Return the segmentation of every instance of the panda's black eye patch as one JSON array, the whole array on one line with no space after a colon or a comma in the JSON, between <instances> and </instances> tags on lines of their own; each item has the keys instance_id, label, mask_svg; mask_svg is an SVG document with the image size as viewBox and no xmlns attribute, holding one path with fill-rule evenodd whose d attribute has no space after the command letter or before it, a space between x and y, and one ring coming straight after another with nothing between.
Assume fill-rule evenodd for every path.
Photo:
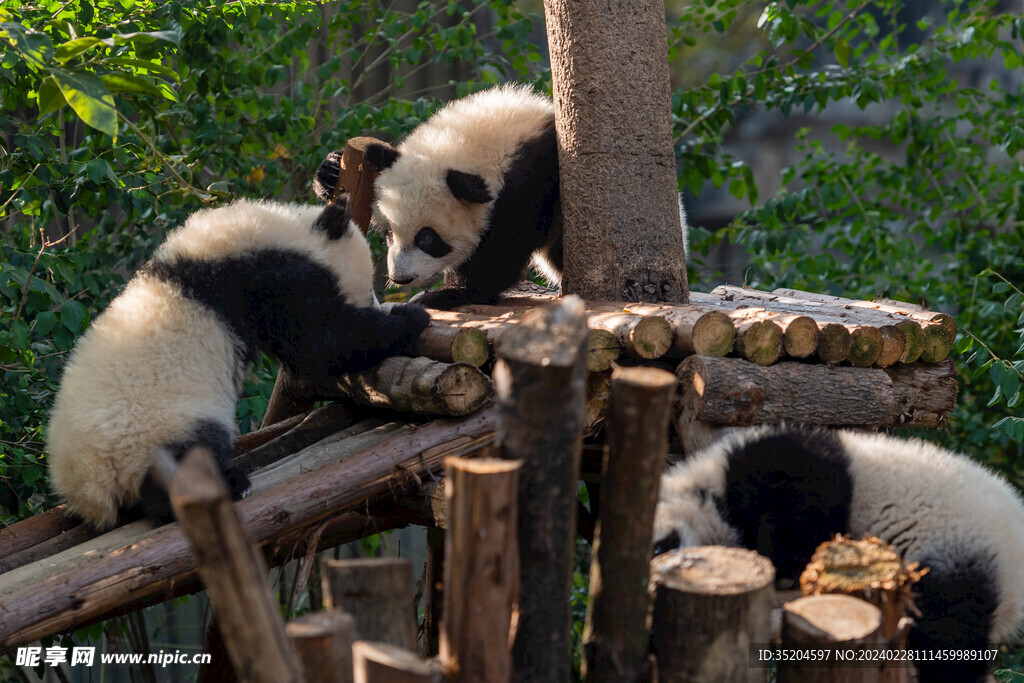
<instances>
[{"instance_id":1,"label":"panda's black eye patch","mask_svg":"<svg viewBox=\"0 0 1024 683\"><path fill-rule=\"evenodd\" d=\"M670 551L679 548L681 544L681 539L678 533L674 530L667 535L667 536L656 543L654 547L653 554L656 556Z\"/></svg>"},{"instance_id":2,"label":"panda's black eye patch","mask_svg":"<svg viewBox=\"0 0 1024 683\"><path fill-rule=\"evenodd\" d=\"M430 227L423 227L417 233L414 240L417 247L424 252L434 258L440 258L447 255L452 251L452 247L447 243Z\"/></svg>"}]
</instances>

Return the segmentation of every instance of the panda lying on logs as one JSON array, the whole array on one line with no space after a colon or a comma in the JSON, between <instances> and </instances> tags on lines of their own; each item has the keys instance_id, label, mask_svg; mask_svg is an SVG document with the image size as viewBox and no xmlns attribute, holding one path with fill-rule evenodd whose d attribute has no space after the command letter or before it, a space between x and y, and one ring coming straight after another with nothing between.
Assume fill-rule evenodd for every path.
<instances>
[{"instance_id":1,"label":"panda lying on logs","mask_svg":"<svg viewBox=\"0 0 1024 683\"><path fill-rule=\"evenodd\" d=\"M704 545L742 546L757 551L775 563L778 578L796 580L818 545L839 533L876 536L894 545L906 561L929 567L929 571L915 587L915 602L922 614L909 636L912 648L980 648L1015 637L1024 615L1024 506L1010 485L965 456L946 451L925 442L843 431L755 428L731 433L715 444L666 472L662 480L654 534L656 554L680 547ZM985 677L986 663L978 661L919 662L920 681L970 681Z\"/></svg>"},{"instance_id":2,"label":"panda lying on logs","mask_svg":"<svg viewBox=\"0 0 1024 683\"><path fill-rule=\"evenodd\" d=\"M197 444L208 447L218 460L234 497L242 496L250 484L245 474L230 467L227 459L236 434L235 409L247 362L259 350L271 355L296 376L332 376L373 366L390 356L411 354L417 338L430 319L419 306L396 306L386 314L379 309L372 290L372 266L369 248L361 233L351 224L345 200L322 208L242 200L225 207L199 211L169 235L155 255L81 337L67 363L46 431L52 486L74 512L100 530L142 513L159 523L172 519L168 498L149 474L153 452L162 446L178 458Z\"/></svg>"},{"instance_id":3,"label":"panda lying on logs","mask_svg":"<svg viewBox=\"0 0 1024 683\"><path fill-rule=\"evenodd\" d=\"M552 101L524 86L502 85L451 102L410 133L396 149L382 144L367 144L365 160L380 173L375 182L374 228L384 232L388 246L388 277L397 285L425 286L444 271L445 287L418 295L415 302L444 310L471 303L495 303L500 293L516 283L530 262L554 285L560 284L563 266L558 154ZM341 153L334 152L325 159L318 170L316 188L321 199L328 200L340 171ZM680 213L685 243L688 232L681 202Z\"/></svg>"}]
</instances>

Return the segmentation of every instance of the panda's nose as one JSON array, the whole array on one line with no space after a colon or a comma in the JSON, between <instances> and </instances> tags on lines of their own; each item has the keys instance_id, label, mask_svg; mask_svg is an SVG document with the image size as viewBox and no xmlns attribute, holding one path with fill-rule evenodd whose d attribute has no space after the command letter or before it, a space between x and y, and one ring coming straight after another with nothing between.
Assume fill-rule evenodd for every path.
<instances>
[{"instance_id":1,"label":"panda's nose","mask_svg":"<svg viewBox=\"0 0 1024 683\"><path fill-rule=\"evenodd\" d=\"M393 283L400 286L409 284L413 281L412 277L401 279L392 277L391 279Z\"/></svg>"}]
</instances>

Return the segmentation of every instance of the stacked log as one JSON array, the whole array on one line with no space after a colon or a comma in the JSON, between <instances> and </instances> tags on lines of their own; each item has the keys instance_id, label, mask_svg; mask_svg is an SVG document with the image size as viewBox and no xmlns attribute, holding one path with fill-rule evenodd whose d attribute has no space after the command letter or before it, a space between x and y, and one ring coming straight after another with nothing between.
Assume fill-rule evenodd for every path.
<instances>
[{"instance_id":1,"label":"stacked log","mask_svg":"<svg viewBox=\"0 0 1024 683\"><path fill-rule=\"evenodd\" d=\"M615 336L625 356L641 361L676 355L737 356L762 366L787 358L858 367L888 367L920 361L931 364L943 361L949 353L957 325L949 314L926 311L910 304L859 301L792 290L760 291L748 288L721 285L707 294L692 291L690 305L611 302L587 304L588 324L592 330L604 330ZM493 344L506 328L518 322L529 308L557 299L550 290L532 289L504 299L500 305L471 305L454 312L431 312L436 321L483 329ZM598 371L609 366L589 367Z\"/></svg>"}]
</instances>

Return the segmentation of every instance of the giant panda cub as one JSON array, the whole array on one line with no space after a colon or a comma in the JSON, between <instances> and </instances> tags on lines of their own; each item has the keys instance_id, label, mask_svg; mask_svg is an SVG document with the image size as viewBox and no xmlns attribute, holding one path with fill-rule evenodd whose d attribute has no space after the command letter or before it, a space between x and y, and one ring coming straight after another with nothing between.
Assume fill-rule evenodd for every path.
<instances>
[{"instance_id":1,"label":"giant panda cub","mask_svg":"<svg viewBox=\"0 0 1024 683\"><path fill-rule=\"evenodd\" d=\"M1007 483L968 458L920 441L841 431L757 428L737 431L671 469L663 476L655 524L655 553L696 545L731 545L754 549L774 562L779 579L797 579L817 546L840 532L858 538L869 533L894 545L907 562L919 562L930 570L915 587L915 601L922 614L909 636L911 648L983 648L989 643L1002 643L1016 635L1024 614L1024 508L1018 495ZM985 677L986 664L974 661L924 661L918 667L922 681L969 681Z\"/></svg>"},{"instance_id":2,"label":"giant panda cub","mask_svg":"<svg viewBox=\"0 0 1024 683\"><path fill-rule=\"evenodd\" d=\"M387 261L389 278L397 285L427 286L440 272L445 274L445 288L420 295L414 300L429 307L447 309L470 303L495 303L500 293L518 281L532 257L534 265L554 285L560 284L563 262L557 142L552 101L524 86L506 84L451 102L415 129L395 149L385 145L367 145L366 160L381 172L375 183L374 227L384 233L389 247ZM317 174L322 188L333 187L341 155L336 153L324 160ZM685 242L686 220L679 203Z\"/></svg>"},{"instance_id":3,"label":"giant panda cub","mask_svg":"<svg viewBox=\"0 0 1024 683\"><path fill-rule=\"evenodd\" d=\"M350 221L345 201L322 208L242 200L221 208L198 211L168 236L151 261L141 269L78 341L68 361L49 420L47 438L52 486L72 510L96 528L107 529L119 520L143 514L161 523L172 518L167 496L148 474L153 451L162 446L179 458L194 445L208 446L222 467L233 495L238 498L249 487L246 475L229 467L228 456L236 434L235 409L247 362L259 349L278 359L288 371L298 376L329 376L370 367L390 356L411 353L417 336L430 322L425 310L416 306L393 307L387 314L380 311L372 290L372 264L368 244Z\"/></svg>"}]
</instances>

